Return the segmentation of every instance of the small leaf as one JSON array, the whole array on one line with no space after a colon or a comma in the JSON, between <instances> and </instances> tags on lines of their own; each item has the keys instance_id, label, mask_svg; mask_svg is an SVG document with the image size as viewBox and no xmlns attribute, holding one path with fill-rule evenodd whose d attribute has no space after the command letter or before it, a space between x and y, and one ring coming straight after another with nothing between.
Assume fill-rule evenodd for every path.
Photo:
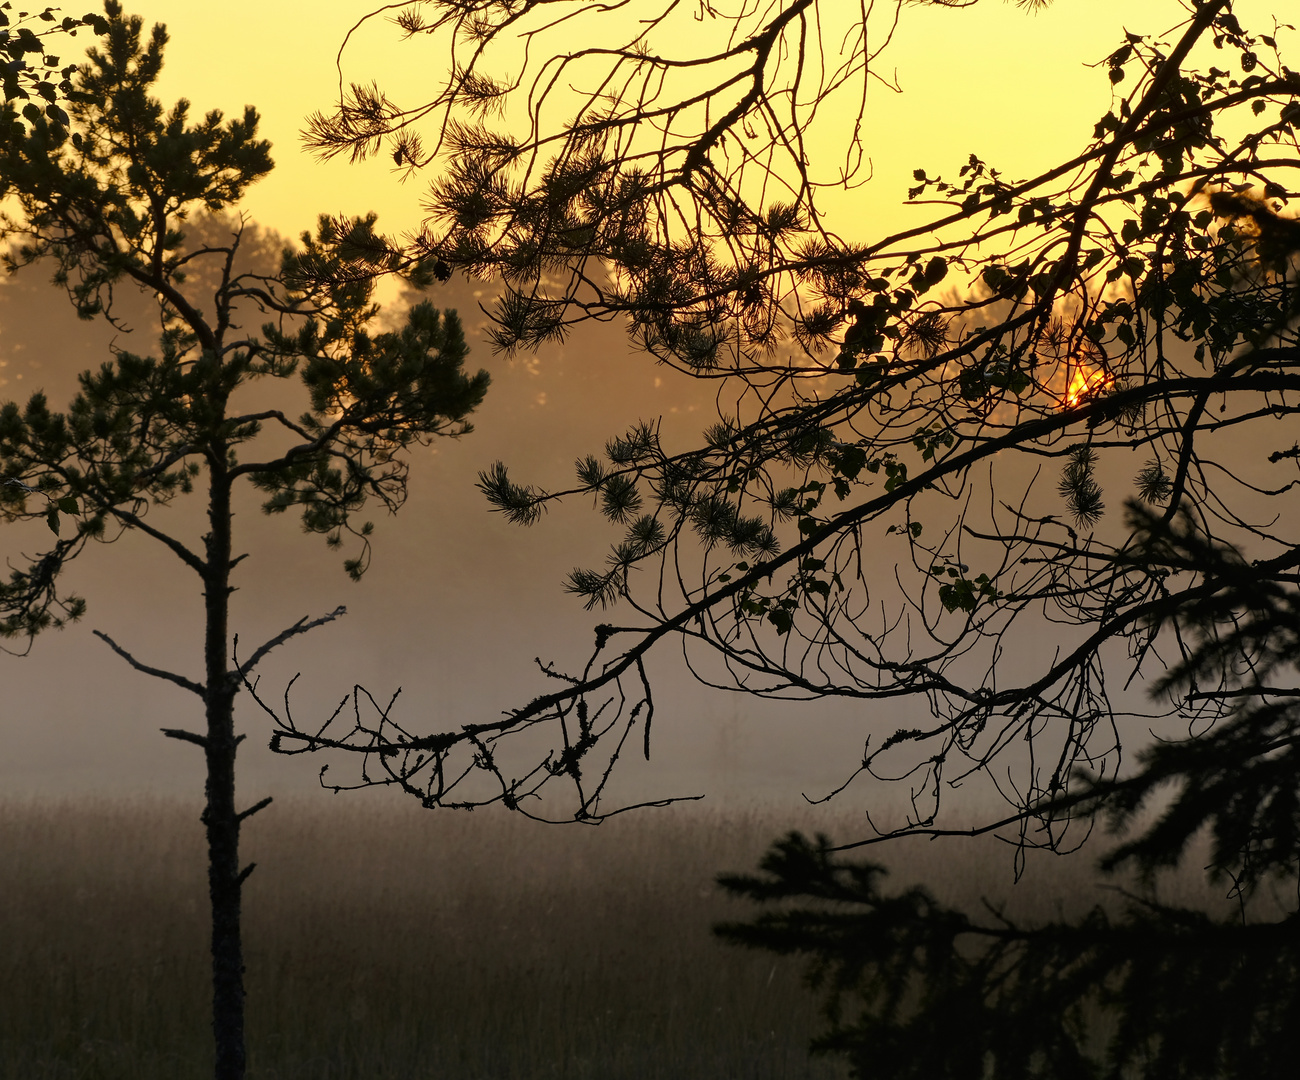
<instances>
[{"instance_id":1,"label":"small leaf","mask_svg":"<svg viewBox=\"0 0 1300 1080\"><path fill-rule=\"evenodd\" d=\"M971 614L975 611L978 601L972 584L963 578L953 583L941 586L939 590L939 599L949 613L961 610Z\"/></svg>"},{"instance_id":2,"label":"small leaf","mask_svg":"<svg viewBox=\"0 0 1300 1080\"><path fill-rule=\"evenodd\" d=\"M789 611L783 608L776 608L768 613L768 619L776 629L777 633L782 636L788 634L793 625L793 616Z\"/></svg>"},{"instance_id":3,"label":"small leaf","mask_svg":"<svg viewBox=\"0 0 1300 1080\"><path fill-rule=\"evenodd\" d=\"M79 509L78 500L73 496L64 496L57 501L57 508L67 514L79 514Z\"/></svg>"},{"instance_id":4,"label":"small leaf","mask_svg":"<svg viewBox=\"0 0 1300 1080\"><path fill-rule=\"evenodd\" d=\"M53 533L58 537L60 529L58 508L52 503L46 511L46 521L48 526Z\"/></svg>"}]
</instances>

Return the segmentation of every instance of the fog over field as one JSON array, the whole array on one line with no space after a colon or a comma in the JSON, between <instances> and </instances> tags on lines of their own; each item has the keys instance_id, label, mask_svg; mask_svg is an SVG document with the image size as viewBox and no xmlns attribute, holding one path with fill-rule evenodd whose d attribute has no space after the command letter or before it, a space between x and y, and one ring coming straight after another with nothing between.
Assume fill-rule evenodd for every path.
<instances>
[{"instance_id":1,"label":"fog over field","mask_svg":"<svg viewBox=\"0 0 1300 1080\"><path fill-rule=\"evenodd\" d=\"M238 569L232 628L247 650L304 616L318 616L344 603L349 615L282 648L262 667L262 692L275 702L298 672L292 700L298 718L324 718L357 683L382 700L403 689L394 716L414 731L493 718L551 688L533 658L573 669L589 656L595 625L610 618L564 591L564 576L576 565L600 565L617 531L581 499L551 511L529 530L505 522L474 486L478 472L503 459L520 481L556 490L573 484L573 463L640 419L657 421L667 446L690 447L718 409L715 384L697 382L630 350L621 327L582 326L565 345L511 360L494 357L484 341L487 296L479 285L458 278L428 294L436 304L460 312L471 343L470 367L485 366L494 379L471 434L415 453L408 503L396 518L377 512L372 566L360 583L351 583L320 537L303 535L294 515L267 518L247 494L235 527L249 557ZM10 795L196 793L202 788L202 755L160 735L158 728L192 723L197 708L187 693L131 670L90 632L101 629L143 662L193 675L199 669L202 610L197 578L146 536L126 535L111 545L90 548L69 570L69 586L89 601L83 621L37 639L28 657L0 656L7 701L0 718L0 790ZM656 699L651 761L625 754L615 775L613 793L626 800L702 795L716 803L798 808L840 786L858 765L865 740L926 721L924 700L779 702L703 687L685 670L679 645L667 640L649 658ZM0 281L0 398L22 401L39 389L59 408L73 398L77 373L100 364L111 347L145 352L155 347L149 304L124 289L116 302L128 333L74 319L65 296L34 267ZM239 782L243 798L316 789L320 758L278 758L267 751L270 721L244 696L236 712L248 740L241 750ZM899 824L910 789L861 777L837 801L837 810L871 811L882 824ZM1004 678L1029 677L1058 644L1048 632L1004 660ZM6 527L7 551L39 551L49 536L42 521ZM184 521L196 542L204 528L197 497L153 510L160 520ZM960 812L1000 806L986 788L972 785L949 796ZM880 552L878 597L896 602L891 579L901 550ZM265 231L256 246L261 258L274 258L283 239ZM334 761L334 778L350 778L348 761ZM393 296L394 311L420 298Z\"/></svg>"},{"instance_id":2,"label":"fog over field","mask_svg":"<svg viewBox=\"0 0 1300 1080\"><path fill-rule=\"evenodd\" d=\"M640 419L659 420L666 444L687 447L715 413L714 389L630 352L619 326L587 326L562 347L509 361L493 356L484 343L483 290L460 278L429 293L435 304L460 311L470 335L470 367L486 366L494 380L471 435L416 452L408 503L395 519L378 512L372 569L356 585L320 537L304 536L294 515L266 518L249 497L236 524L249 558L238 568L233 627L247 649L300 618L347 605L348 617L283 647L263 668L263 690L276 700L291 677L302 671L292 699L300 716L324 715L358 682L385 700L399 686L404 691L395 715L414 730L491 718L548 688L533 658L573 667L587 658L601 611L588 612L562 586L570 568L601 563L616 531L583 501L549 513L531 530L512 526L492 512L474 484L478 472L503 459L521 480L554 489L573 484L573 462ZM0 717L0 790L11 795L155 792L190 794L201 790L201 754L160 736L158 728L190 723L197 707L187 693L132 671L90 632L101 629L143 662L191 674L199 669L202 612L197 579L151 539L129 534L110 546L91 548L70 570L68 583L89 602L83 622L38 638L27 658L0 656L7 699ZM775 799L792 806L841 784L860 757L867 728L891 730L924 714L920 702L896 707L773 703L702 688L683 670L679 648L668 642L650 661L658 700L651 763L628 755L619 778L627 798L706 794L720 800ZM101 364L111 346L144 353L156 347L149 304L123 289L117 303L130 334L76 321L62 291L47 285L40 266L0 281L0 398L21 401L41 389L55 407L67 407L78 372ZM265 749L271 726L243 698L237 711L249 740L241 751L239 782L245 797L314 788L321 760L275 758ZM6 528L6 551L39 551L49 532L40 522ZM186 521L196 541L204 529L198 500L150 511L161 519ZM280 238L262 236L263 257L274 257Z\"/></svg>"}]
</instances>

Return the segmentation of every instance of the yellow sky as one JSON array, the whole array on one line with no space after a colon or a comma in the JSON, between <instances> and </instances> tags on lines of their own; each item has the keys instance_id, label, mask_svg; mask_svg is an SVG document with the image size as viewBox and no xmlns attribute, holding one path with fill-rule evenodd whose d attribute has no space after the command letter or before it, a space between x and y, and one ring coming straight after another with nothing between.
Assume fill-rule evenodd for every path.
<instances>
[{"instance_id":1,"label":"yellow sky","mask_svg":"<svg viewBox=\"0 0 1300 1080\"><path fill-rule=\"evenodd\" d=\"M1026 176L1078 150L1109 100L1105 73L1087 68L1117 46L1124 28L1145 33L1165 32L1186 16L1177 0L1058 0L1047 10L1032 15L1002 0L987 0L970 9L905 7L897 35L879 66L906 91L899 95L873 85L867 109L867 147L877 179L864 190L828 201L841 232L866 240L889 230L915 166L950 176L972 151L1015 176ZM299 135L306 115L333 102L338 82L334 58L346 32L370 7L364 0L228 0L218 8L192 0L145 0L127 9L168 25L172 37L162 91L164 97L188 96L198 109L257 107L276 150L277 171L250 194L245 208L263 224L294 233L310 226L318 213L378 211L387 230L400 231L418 226L422 180L401 184L387 157L355 167L341 160L324 165L303 152ZM441 57L421 38L403 43L396 27L382 17L371 25L345 57L345 80L367 83L374 78L402 104L413 104ZM1235 5L1243 22L1266 32L1273 26L1268 14L1286 7L1275 0L1251 0ZM827 147L827 152L842 160L842 147ZM854 227L863 214L870 215L863 228Z\"/></svg>"}]
</instances>

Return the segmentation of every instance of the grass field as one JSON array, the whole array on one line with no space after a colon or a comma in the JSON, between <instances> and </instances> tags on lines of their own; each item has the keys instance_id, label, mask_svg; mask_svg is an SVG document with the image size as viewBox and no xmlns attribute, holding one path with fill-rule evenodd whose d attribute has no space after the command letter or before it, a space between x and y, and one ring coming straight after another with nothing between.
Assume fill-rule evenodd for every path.
<instances>
[{"instance_id":1,"label":"grass field","mask_svg":"<svg viewBox=\"0 0 1300 1080\"><path fill-rule=\"evenodd\" d=\"M630 814L597 828L547 827L506 815L427 813L403 805L383 810L359 798L322 797L275 805L246 827L246 851L259 865L245 891L250 1071L253 1078L511 1080L779 1080L827 1080L845 1075L838 1062L809 1058L805 1045L818 1025L817 1002L802 984L798 961L738 950L711 939L711 923L752 913L718 893L712 879L721 870L751 870L768 843L794 823L771 814L722 814L693 807ZM173 802L0 803L0 1076L30 1080L180 1080L210 1076L204 863L196 807ZM1058 860L1010 889L1011 855L987 844L959 849L910 841L890 854L899 886L924 879L948 900L971 901L984 892L1008 897L1021 913L1085 906L1096 899L1084 859Z\"/></svg>"}]
</instances>

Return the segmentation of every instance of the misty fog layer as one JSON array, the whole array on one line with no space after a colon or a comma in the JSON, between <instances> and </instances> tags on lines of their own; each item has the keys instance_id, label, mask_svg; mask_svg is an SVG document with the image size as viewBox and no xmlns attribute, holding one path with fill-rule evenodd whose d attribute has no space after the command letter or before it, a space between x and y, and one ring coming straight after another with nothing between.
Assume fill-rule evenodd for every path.
<instances>
[{"instance_id":1,"label":"misty fog layer","mask_svg":"<svg viewBox=\"0 0 1300 1080\"><path fill-rule=\"evenodd\" d=\"M509 360L494 356L484 339L488 296L479 285L457 278L428 294L433 303L459 311L471 343L470 367L486 366L494 380L469 436L417 451L407 504L396 517L378 516L372 567L360 584L351 583L320 537L305 535L293 515L266 517L252 498L239 508L239 551L250 555L238 570L232 629L249 648L299 619L347 605L349 616L285 647L263 671L261 691L274 701L299 671L292 702L298 718L323 717L359 682L383 700L402 688L396 715L413 730L491 718L548 688L534 659L570 667L586 660L601 611L587 612L562 586L574 565L600 565L616 531L581 499L526 530L495 515L474 485L478 472L503 459L519 480L553 490L573 485L573 463L640 419L659 423L666 447L687 449L716 414L716 384L697 382L630 349L621 325L586 325L561 346ZM201 602L198 579L148 537L130 535L90 550L70 570L68 586L89 601L83 622L37 639L28 657L0 656L6 693L0 729L7 751L0 760L0 789L10 794L193 792L201 789L201 755L160 735L158 728L188 722L196 705L175 687L133 672L90 632L101 629L143 662L192 674L200 663ZM651 660L659 681L652 760L625 759L618 790L628 798L705 794L716 800L798 800L801 792L821 795L854 771L867 731L918 713L918 702L894 716L850 704L803 705L753 700L700 687L689 677L671 643ZM155 349L156 311L148 298L123 287L114 298L118 330L77 320L66 297L37 265L0 281L0 399L22 401L42 390L54 408L67 408L79 373L106 361L114 348L145 354ZM245 697L237 704L244 733L240 779L244 796L315 787L321 760L276 758L266 750L270 724ZM183 497L149 512L202 536L201 499ZM40 522L6 527L5 554L39 551L49 536ZM258 230L251 258L275 259L283 238ZM192 242L221 223L191 225ZM302 403L286 400L270 403L292 412ZM393 301L393 310L418 299L408 295Z\"/></svg>"}]
</instances>

